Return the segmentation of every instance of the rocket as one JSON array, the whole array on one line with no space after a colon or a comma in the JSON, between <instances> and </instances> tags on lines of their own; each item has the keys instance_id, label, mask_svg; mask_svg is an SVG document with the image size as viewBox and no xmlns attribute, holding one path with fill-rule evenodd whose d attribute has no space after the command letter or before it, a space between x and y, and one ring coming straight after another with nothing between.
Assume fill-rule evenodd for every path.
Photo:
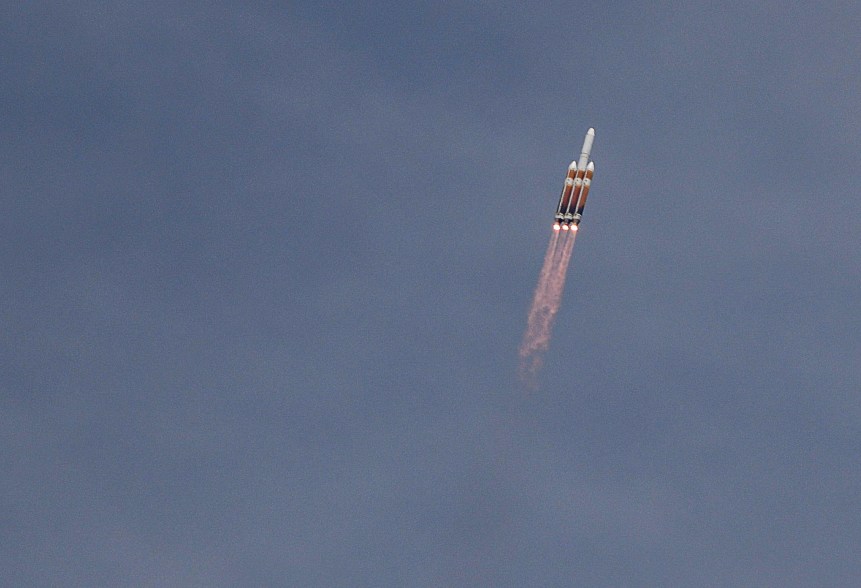
<instances>
[{"instance_id":1,"label":"rocket","mask_svg":"<svg viewBox=\"0 0 861 588\"><path fill-rule=\"evenodd\" d=\"M587 132L580 155L579 161L571 161L554 218L553 230L572 230L576 231L578 227L594 173L594 162L589 161L591 150L595 135L594 129L590 128Z\"/></svg>"}]
</instances>

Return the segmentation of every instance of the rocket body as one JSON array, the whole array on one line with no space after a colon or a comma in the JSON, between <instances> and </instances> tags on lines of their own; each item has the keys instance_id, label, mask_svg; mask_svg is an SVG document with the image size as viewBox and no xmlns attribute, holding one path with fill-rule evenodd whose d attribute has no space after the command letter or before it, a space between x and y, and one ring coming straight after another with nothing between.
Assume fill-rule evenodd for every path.
<instances>
[{"instance_id":1,"label":"rocket body","mask_svg":"<svg viewBox=\"0 0 861 588\"><path fill-rule=\"evenodd\" d=\"M554 219L554 230L576 228L579 224L594 172L594 163L589 161L595 134L594 128L590 128L586 134L578 161L570 164Z\"/></svg>"}]
</instances>

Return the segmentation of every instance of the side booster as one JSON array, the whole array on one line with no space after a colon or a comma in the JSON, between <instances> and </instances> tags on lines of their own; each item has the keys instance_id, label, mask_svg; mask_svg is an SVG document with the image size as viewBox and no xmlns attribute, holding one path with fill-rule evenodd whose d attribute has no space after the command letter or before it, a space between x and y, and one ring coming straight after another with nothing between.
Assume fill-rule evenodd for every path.
<instances>
[{"instance_id":1,"label":"side booster","mask_svg":"<svg viewBox=\"0 0 861 588\"><path fill-rule=\"evenodd\" d=\"M589 161L591 150L595 135L594 129L590 127L585 137L579 160L570 164L554 218L553 230L577 230L594 173L594 162Z\"/></svg>"}]
</instances>

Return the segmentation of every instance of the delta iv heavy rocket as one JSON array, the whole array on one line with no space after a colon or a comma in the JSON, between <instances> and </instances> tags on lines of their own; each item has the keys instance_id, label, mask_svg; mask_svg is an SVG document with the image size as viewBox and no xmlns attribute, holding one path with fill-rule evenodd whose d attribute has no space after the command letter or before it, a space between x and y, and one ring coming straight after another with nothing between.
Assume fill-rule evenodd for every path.
<instances>
[{"instance_id":1,"label":"delta iv heavy rocket","mask_svg":"<svg viewBox=\"0 0 861 588\"><path fill-rule=\"evenodd\" d=\"M579 161L572 161L568 168L567 175L563 187L556 213L554 217L554 230L569 230L576 231L580 222L594 172L594 162L589 161L591 150L595 135L594 129L590 128L586 134L580 156Z\"/></svg>"}]
</instances>

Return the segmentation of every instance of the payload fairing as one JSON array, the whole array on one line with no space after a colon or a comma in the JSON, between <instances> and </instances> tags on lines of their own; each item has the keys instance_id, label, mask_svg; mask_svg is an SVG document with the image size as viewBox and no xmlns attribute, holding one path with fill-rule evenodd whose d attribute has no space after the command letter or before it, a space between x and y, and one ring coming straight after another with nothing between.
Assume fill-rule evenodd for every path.
<instances>
[{"instance_id":1,"label":"payload fairing","mask_svg":"<svg viewBox=\"0 0 861 588\"><path fill-rule=\"evenodd\" d=\"M553 230L577 230L583 211L594 173L594 162L589 161L591 150L595 135L594 129L590 128L586 134L580 156L579 161L574 161L570 164L554 219Z\"/></svg>"}]
</instances>

